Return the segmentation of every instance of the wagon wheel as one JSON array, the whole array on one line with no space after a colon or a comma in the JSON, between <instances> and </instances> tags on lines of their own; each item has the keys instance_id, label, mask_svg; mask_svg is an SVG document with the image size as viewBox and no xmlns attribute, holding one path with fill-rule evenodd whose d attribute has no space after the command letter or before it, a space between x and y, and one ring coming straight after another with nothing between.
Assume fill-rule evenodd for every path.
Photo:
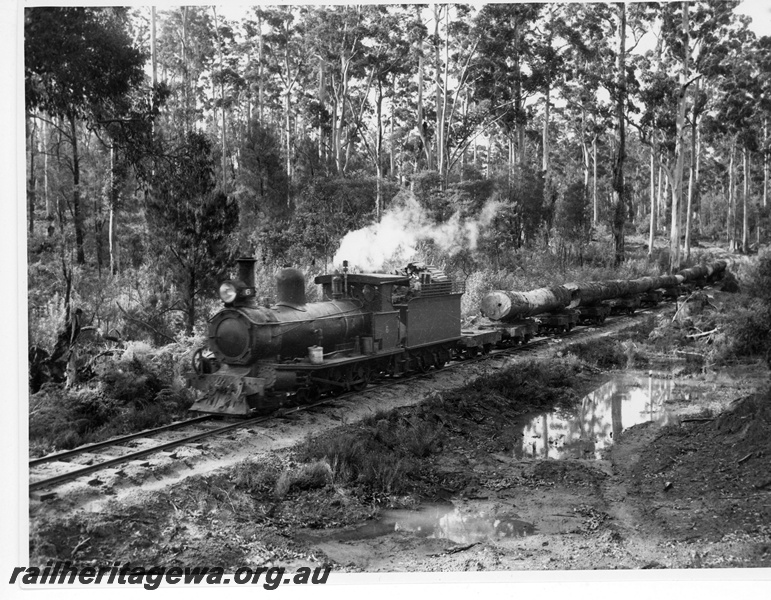
<instances>
[{"instance_id":1,"label":"wagon wheel","mask_svg":"<svg viewBox=\"0 0 771 600\"><path fill-rule=\"evenodd\" d=\"M430 369L431 365L430 361L425 354L417 354L413 358L415 369L421 373L427 373Z\"/></svg>"}]
</instances>

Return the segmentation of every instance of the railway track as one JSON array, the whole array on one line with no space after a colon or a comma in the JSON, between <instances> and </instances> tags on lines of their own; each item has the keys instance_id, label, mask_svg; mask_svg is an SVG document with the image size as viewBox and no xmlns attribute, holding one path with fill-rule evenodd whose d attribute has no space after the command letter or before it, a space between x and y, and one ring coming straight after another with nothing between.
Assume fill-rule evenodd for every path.
<instances>
[{"instance_id":1,"label":"railway track","mask_svg":"<svg viewBox=\"0 0 771 600\"><path fill-rule=\"evenodd\" d=\"M29 490L31 496L46 499L50 494L40 494L40 490L50 490L63 483L112 467L225 433L326 405L361 394L370 394L378 390L407 384L413 379L430 378L438 372L433 371L390 379L385 379L370 385L364 390L347 392L288 409L282 409L273 414L244 419L222 425L209 426L223 419L215 415L206 415L68 450L29 460L30 479ZM524 344L501 349L495 349L487 353L449 363L442 371L458 369L470 364L496 359L497 360L545 347L554 342L554 336L539 336ZM616 316L610 324L615 326L634 321L639 317L656 312L656 307L638 310L634 316ZM559 336L579 340L582 334L598 327L593 325L579 325ZM172 439L152 442L155 437L162 437L170 432L182 433ZM148 441L152 441L135 451L125 445Z\"/></svg>"}]
</instances>

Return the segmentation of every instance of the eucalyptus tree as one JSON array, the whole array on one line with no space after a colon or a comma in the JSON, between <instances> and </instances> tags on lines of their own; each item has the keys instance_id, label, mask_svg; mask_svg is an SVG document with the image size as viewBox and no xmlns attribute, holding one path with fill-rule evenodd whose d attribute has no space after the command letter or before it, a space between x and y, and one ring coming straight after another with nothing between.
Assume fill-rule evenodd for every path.
<instances>
[{"instance_id":1,"label":"eucalyptus tree","mask_svg":"<svg viewBox=\"0 0 771 600\"><path fill-rule=\"evenodd\" d=\"M475 20L475 26L480 33L479 56L474 66L475 90L475 101L490 103L490 111L496 118L508 141L510 164L525 167L525 129L528 119L526 101L533 91L530 65L533 57L532 50L536 33L536 22L544 5L536 4L489 4L480 9Z\"/></svg>"},{"instance_id":2,"label":"eucalyptus tree","mask_svg":"<svg viewBox=\"0 0 771 600\"><path fill-rule=\"evenodd\" d=\"M184 139L187 133L204 124L211 90L209 75L214 64L216 52L213 15L206 7L194 6L185 6L159 12L160 29L156 41L159 78L170 89L170 97L158 133L167 137L177 137Z\"/></svg>"},{"instance_id":3,"label":"eucalyptus tree","mask_svg":"<svg viewBox=\"0 0 771 600\"><path fill-rule=\"evenodd\" d=\"M771 36L763 36L758 43L758 57L759 75L762 93L762 145L761 149L763 178L762 199L763 219L769 222L768 205L769 169L771 154L771 139L769 135L769 119L771 115ZM758 244L761 239L761 229L759 225L758 230Z\"/></svg>"},{"instance_id":4,"label":"eucalyptus tree","mask_svg":"<svg viewBox=\"0 0 771 600\"><path fill-rule=\"evenodd\" d=\"M366 49L363 42L367 34L364 6L312 7L308 9L305 20L307 44L303 52L317 60L324 75L325 93L331 119L330 128L330 148L335 171L339 175L345 175L357 136L356 115L353 110L352 95L361 92L355 88L364 82Z\"/></svg>"},{"instance_id":5,"label":"eucalyptus tree","mask_svg":"<svg viewBox=\"0 0 771 600\"><path fill-rule=\"evenodd\" d=\"M122 117L129 109L127 98L132 89L139 86L144 79L143 66L146 58L133 44L126 32L127 10L123 8L90 8L40 7L25 9L25 83L26 107L28 111L39 110L52 118L52 125L58 128L71 147L69 164L73 184L70 206L73 218L76 242L76 259L79 264L85 264L84 235L84 218L81 202L81 176L79 139L82 135L80 125L90 128L98 128L105 119Z\"/></svg>"},{"instance_id":6,"label":"eucalyptus tree","mask_svg":"<svg viewBox=\"0 0 771 600\"><path fill-rule=\"evenodd\" d=\"M257 13L267 30L261 39L269 50L263 53L262 59L266 64L259 85L264 86L263 78L273 81L272 90L279 96L281 132L283 142L285 167L290 185L293 179L294 149L294 132L293 125L297 120L297 103L309 69L310 57L307 35L308 25L303 17L309 9L288 5L268 9L258 10ZM287 205L291 198L288 187Z\"/></svg>"},{"instance_id":7,"label":"eucalyptus tree","mask_svg":"<svg viewBox=\"0 0 771 600\"><path fill-rule=\"evenodd\" d=\"M363 46L364 77L365 83L363 91L353 100L359 104L354 111L354 122L364 149L375 167L377 189L375 203L375 217L379 220L383 204L382 184L385 166L384 153L384 138L385 120L383 112L383 103L386 98L390 99L390 119L392 126L396 118L395 109L397 101L394 91L395 84L399 77L409 73L409 58L410 46L406 36L407 14L400 10L382 5L370 5L364 8L365 25L366 31ZM374 107L370 105L370 99L373 95Z\"/></svg>"},{"instance_id":8,"label":"eucalyptus tree","mask_svg":"<svg viewBox=\"0 0 771 600\"><path fill-rule=\"evenodd\" d=\"M236 137L244 127L240 127L234 122L227 120L229 115L241 116L241 122L245 125L249 118L248 114L239 115L241 106L241 97L246 89L246 81L243 75L245 65L241 55L242 45L237 43L235 25L218 14L215 7L211 7L215 37L217 57L212 69L211 81L212 87L211 109L215 112L219 109L221 121L219 129L221 160L221 172L222 186L227 188L229 167L229 135L235 140L234 149L238 144Z\"/></svg>"},{"instance_id":9,"label":"eucalyptus tree","mask_svg":"<svg viewBox=\"0 0 771 600\"><path fill-rule=\"evenodd\" d=\"M595 227L599 221L599 205L597 189L597 158L599 142L603 134L611 128L611 107L601 96L600 91L605 81L612 76L611 33L605 24L611 20L611 7L606 4L577 4L566 5L563 26L559 34L568 41L562 59L563 68L559 71L560 77L555 87L565 106L563 113L576 132L581 151L583 175L583 183L588 195L591 179L593 183L591 188L592 206L592 222Z\"/></svg>"},{"instance_id":10,"label":"eucalyptus tree","mask_svg":"<svg viewBox=\"0 0 771 600\"><path fill-rule=\"evenodd\" d=\"M705 119L712 124L722 96L721 83L731 70L730 53L744 54L746 27L733 13L737 2L711 2L665 3L658 12L660 26L656 50L649 53L641 63L644 81L640 96L644 109L638 124L642 141L651 147L652 169L657 168L666 176L671 193L670 238L672 268L677 268L680 260L680 241L683 236L682 214L685 213L684 254L688 258L692 231L697 222L693 218L699 215L699 184L702 124ZM729 222L733 222L733 185L729 185ZM688 180L687 196L685 190L686 167ZM728 172L733 173L732 161ZM651 235L654 227L652 220Z\"/></svg>"},{"instance_id":11,"label":"eucalyptus tree","mask_svg":"<svg viewBox=\"0 0 771 600\"><path fill-rule=\"evenodd\" d=\"M705 87L711 99L705 110L704 131L727 171L728 179L726 225L729 247L732 251L738 248L738 215L739 211L737 190L739 153L743 167L742 248L746 252L749 241L748 207L750 154L758 150L762 125L762 84L758 77L760 73L757 52L757 41L754 35L747 27L744 19L731 16L721 28L722 38L721 53L711 65L710 77Z\"/></svg>"}]
</instances>

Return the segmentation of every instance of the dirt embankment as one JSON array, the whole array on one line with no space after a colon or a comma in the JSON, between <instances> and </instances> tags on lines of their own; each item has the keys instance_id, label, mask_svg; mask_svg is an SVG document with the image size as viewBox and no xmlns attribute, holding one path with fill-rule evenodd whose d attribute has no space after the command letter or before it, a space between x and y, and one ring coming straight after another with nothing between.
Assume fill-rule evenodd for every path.
<instances>
[{"instance_id":1,"label":"dirt embankment","mask_svg":"<svg viewBox=\"0 0 771 600\"><path fill-rule=\"evenodd\" d=\"M269 449L237 465L185 478L172 484L86 505L66 514L66 503L34 507L31 536L32 565L59 558L85 565L119 560L145 565L286 566L332 564L337 571L464 571L468 570L735 567L771 567L771 465L769 441L771 395L756 391L768 383L768 374L758 365L729 377L704 370L704 364L682 361L680 370L693 374L677 379L666 377L617 389L611 385L617 374L603 369L634 364L655 370L657 346L649 342L650 325L619 339L572 350L562 347L554 360L515 364L468 385L431 392L421 404L372 413L361 421L323 430L291 447ZM647 389L651 394L642 420L634 400Z\"/></svg>"}]
</instances>

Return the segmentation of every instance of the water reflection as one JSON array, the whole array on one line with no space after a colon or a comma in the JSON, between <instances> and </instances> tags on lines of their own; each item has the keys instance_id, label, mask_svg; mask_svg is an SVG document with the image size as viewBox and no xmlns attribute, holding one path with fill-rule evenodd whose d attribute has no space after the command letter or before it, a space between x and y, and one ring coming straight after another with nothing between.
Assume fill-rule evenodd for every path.
<instances>
[{"instance_id":1,"label":"water reflection","mask_svg":"<svg viewBox=\"0 0 771 600\"><path fill-rule=\"evenodd\" d=\"M671 416L664 408L664 403L670 398L674 385L672 379L623 373L583 398L579 408L572 412L543 413L533 418L524 425L522 431L522 442L514 451L516 458L601 458L603 453L621 433L624 429L643 422L650 421L663 425L668 423Z\"/></svg>"},{"instance_id":2,"label":"water reflection","mask_svg":"<svg viewBox=\"0 0 771 600\"><path fill-rule=\"evenodd\" d=\"M500 514L493 512L482 511L470 513L446 504L426 505L418 510L387 510L382 512L378 520L356 529L335 534L335 539L345 541L369 539L399 531L412 533L418 537L433 539L446 539L460 544L514 537L523 537L534 532L534 526L530 523L520 520L516 514L510 513Z\"/></svg>"}]
</instances>

